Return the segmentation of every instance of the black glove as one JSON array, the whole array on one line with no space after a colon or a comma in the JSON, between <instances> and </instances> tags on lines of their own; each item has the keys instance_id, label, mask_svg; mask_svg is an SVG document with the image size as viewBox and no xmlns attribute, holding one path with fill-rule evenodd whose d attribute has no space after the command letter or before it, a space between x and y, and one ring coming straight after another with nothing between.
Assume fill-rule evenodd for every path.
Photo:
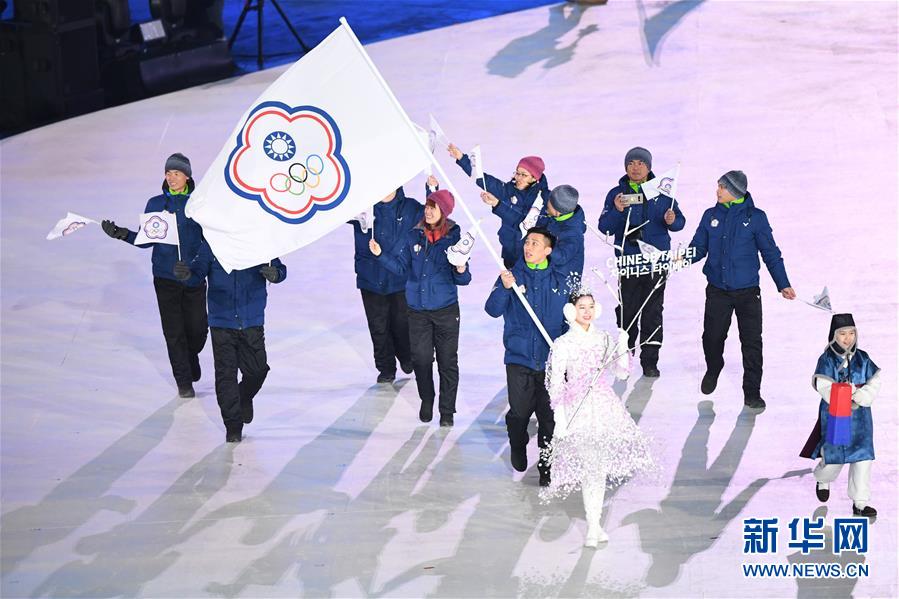
<instances>
[{"instance_id":1,"label":"black glove","mask_svg":"<svg viewBox=\"0 0 899 599\"><path fill-rule=\"evenodd\" d=\"M192 273L190 268L186 262L182 261L176 261L173 269L173 273L178 280L182 281L186 281L191 277Z\"/></svg>"},{"instance_id":2,"label":"black glove","mask_svg":"<svg viewBox=\"0 0 899 599\"><path fill-rule=\"evenodd\" d=\"M279 270L275 267L270 265L266 265L261 267L259 271L262 276L267 280L272 283L276 283L280 278L280 274Z\"/></svg>"},{"instance_id":3,"label":"black glove","mask_svg":"<svg viewBox=\"0 0 899 599\"><path fill-rule=\"evenodd\" d=\"M101 227L107 235L113 238L121 240L126 240L129 232L127 228L119 227L111 220L102 220Z\"/></svg>"}]
</instances>

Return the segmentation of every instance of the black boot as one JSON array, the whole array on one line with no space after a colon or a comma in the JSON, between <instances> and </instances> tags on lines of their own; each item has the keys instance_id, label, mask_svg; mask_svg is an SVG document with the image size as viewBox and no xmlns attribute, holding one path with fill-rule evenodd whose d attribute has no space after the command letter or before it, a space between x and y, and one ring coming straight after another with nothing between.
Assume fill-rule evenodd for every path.
<instances>
[{"instance_id":1,"label":"black boot","mask_svg":"<svg viewBox=\"0 0 899 599\"><path fill-rule=\"evenodd\" d=\"M433 400L427 401L422 400L419 413L419 417L421 422L426 423L430 422L433 418Z\"/></svg>"},{"instance_id":2,"label":"black boot","mask_svg":"<svg viewBox=\"0 0 899 599\"><path fill-rule=\"evenodd\" d=\"M542 460L538 462L539 480L539 487L548 487L551 482L551 469L549 465L545 465Z\"/></svg>"},{"instance_id":3,"label":"black boot","mask_svg":"<svg viewBox=\"0 0 899 599\"><path fill-rule=\"evenodd\" d=\"M642 368L643 372L643 376L647 378L657 378L660 376L660 372L656 365L643 365Z\"/></svg>"},{"instance_id":4,"label":"black boot","mask_svg":"<svg viewBox=\"0 0 899 599\"><path fill-rule=\"evenodd\" d=\"M225 439L227 443L237 443L241 442L242 438L242 424L238 423L239 424L226 425L226 435Z\"/></svg>"},{"instance_id":5,"label":"black boot","mask_svg":"<svg viewBox=\"0 0 899 599\"><path fill-rule=\"evenodd\" d=\"M701 383L701 392L707 395L711 394L716 389L718 380L719 372L715 372L707 371L704 376Z\"/></svg>"},{"instance_id":6,"label":"black boot","mask_svg":"<svg viewBox=\"0 0 899 599\"><path fill-rule=\"evenodd\" d=\"M526 446L522 447L517 449L513 447L511 450L511 463L514 469L519 472L523 472L527 470L528 461L527 460Z\"/></svg>"},{"instance_id":7,"label":"black boot","mask_svg":"<svg viewBox=\"0 0 899 599\"><path fill-rule=\"evenodd\" d=\"M254 417L254 412L253 399L251 398L248 400L241 400L241 412L243 423L247 424L252 422Z\"/></svg>"},{"instance_id":8,"label":"black boot","mask_svg":"<svg viewBox=\"0 0 899 599\"><path fill-rule=\"evenodd\" d=\"M744 405L752 409L764 410L766 406L765 402L762 398L758 397L745 397L744 400Z\"/></svg>"},{"instance_id":9,"label":"black boot","mask_svg":"<svg viewBox=\"0 0 899 599\"><path fill-rule=\"evenodd\" d=\"M193 382L199 381L201 377L201 369L199 361L199 357L197 354L193 354L190 359L190 363L192 374L192 378Z\"/></svg>"},{"instance_id":10,"label":"black boot","mask_svg":"<svg viewBox=\"0 0 899 599\"><path fill-rule=\"evenodd\" d=\"M453 414L447 414L441 413L440 418L440 427L446 427L450 428L454 426L454 419Z\"/></svg>"},{"instance_id":11,"label":"black boot","mask_svg":"<svg viewBox=\"0 0 899 599\"><path fill-rule=\"evenodd\" d=\"M178 389L179 397L184 398L195 398L195 392L193 388L192 384L189 383L185 385L179 385Z\"/></svg>"}]
</instances>

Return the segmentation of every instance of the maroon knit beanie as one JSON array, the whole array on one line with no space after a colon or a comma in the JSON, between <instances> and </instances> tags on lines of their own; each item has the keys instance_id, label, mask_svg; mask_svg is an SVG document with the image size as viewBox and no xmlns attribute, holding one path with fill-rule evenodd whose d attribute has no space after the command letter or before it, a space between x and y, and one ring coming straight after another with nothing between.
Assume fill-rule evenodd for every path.
<instances>
[{"instance_id":1,"label":"maroon knit beanie","mask_svg":"<svg viewBox=\"0 0 899 599\"><path fill-rule=\"evenodd\" d=\"M432 202L440 209L441 213L444 217L448 217L453 210L455 202L454 196L447 190L439 190L427 196L427 200Z\"/></svg>"},{"instance_id":2,"label":"maroon knit beanie","mask_svg":"<svg viewBox=\"0 0 899 599\"><path fill-rule=\"evenodd\" d=\"M540 179L545 169L544 161L539 156L526 156L519 161L518 168L523 168L528 172L536 179Z\"/></svg>"}]
</instances>

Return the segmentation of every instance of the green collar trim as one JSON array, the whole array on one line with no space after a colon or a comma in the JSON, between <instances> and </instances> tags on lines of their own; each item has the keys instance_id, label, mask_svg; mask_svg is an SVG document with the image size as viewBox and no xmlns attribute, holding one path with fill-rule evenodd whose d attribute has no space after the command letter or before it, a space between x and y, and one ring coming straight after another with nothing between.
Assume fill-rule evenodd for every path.
<instances>
[{"instance_id":1,"label":"green collar trim","mask_svg":"<svg viewBox=\"0 0 899 599\"><path fill-rule=\"evenodd\" d=\"M189 194L188 187L186 184L180 191L176 192L169 189L169 194L172 195L187 195Z\"/></svg>"},{"instance_id":2,"label":"green collar trim","mask_svg":"<svg viewBox=\"0 0 899 599\"><path fill-rule=\"evenodd\" d=\"M558 222L562 222L567 220L571 218L574 214L574 212L572 212L567 214L555 217L553 218Z\"/></svg>"},{"instance_id":3,"label":"green collar trim","mask_svg":"<svg viewBox=\"0 0 899 599\"><path fill-rule=\"evenodd\" d=\"M536 264L526 263L527 267L533 270L547 270L549 262L547 257L540 263Z\"/></svg>"},{"instance_id":4,"label":"green collar trim","mask_svg":"<svg viewBox=\"0 0 899 599\"><path fill-rule=\"evenodd\" d=\"M724 208L729 208L733 205L742 204L745 200L745 196L734 200L730 202L722 203L726 207Z\"/></svg>"},{"instance_id":5,"label":"green collar trim","mask_svg":"<svg viewBox=\"0 0 899 599\"><path fill-rule=\"evenodd\" d=\"M640 189L641 184L632 181L628 181L629 186L630 186L635 193L638 193Z\"/></svg>"}]
</instances>

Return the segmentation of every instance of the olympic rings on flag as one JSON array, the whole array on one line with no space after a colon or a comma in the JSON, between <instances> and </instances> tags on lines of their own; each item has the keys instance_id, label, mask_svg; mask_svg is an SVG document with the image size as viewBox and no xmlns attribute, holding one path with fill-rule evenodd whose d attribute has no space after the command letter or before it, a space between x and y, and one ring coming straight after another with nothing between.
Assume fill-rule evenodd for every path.
<instances>
[{"instance_id":1,"label":"olympic rings on flag","mask_svg":"<svg viewBox=\"0 0 899 599\"><path fill-rule=\"evenodd\" d=\"M307 188L313 189L319 186L321 182L321 175L324 169L324 162L321 156L314 154L308 155L305 162L295 162L290 165L287 173L274 173L270 179L269 186L276 192L287 192L297 196L303 195ZM315 178L313 184L310 175Z\"/></svg>"}]
</instances>

